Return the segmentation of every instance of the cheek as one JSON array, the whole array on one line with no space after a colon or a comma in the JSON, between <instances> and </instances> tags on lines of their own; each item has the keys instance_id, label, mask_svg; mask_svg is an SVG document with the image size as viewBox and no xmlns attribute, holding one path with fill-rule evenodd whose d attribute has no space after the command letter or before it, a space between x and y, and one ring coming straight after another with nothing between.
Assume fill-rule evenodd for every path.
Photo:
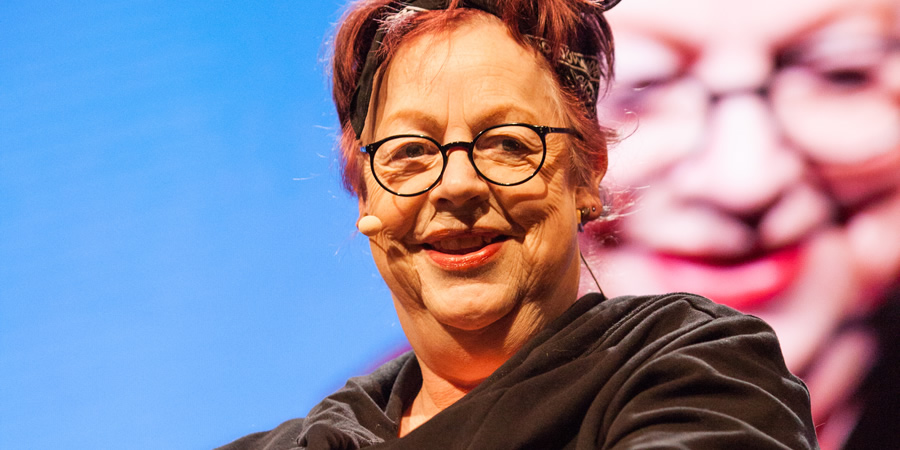
<instances>
[{"instance_id":1,"label":"cheek","mask_svg":"<svg viewBox=\"0 0 900 450\"><path fill-rule=\"evenodd\" d=\"M551 182L537 183L532 186L517 190L515 194L505 197L506 211L512 224L525 233L527 245L542 246L562 245L562 240L569 235L574 235L577 226L576 217L575 194L562 180L550 181Z\"/></svg>"},{"instance_id":2,"label":"cheek","mask_svg":"<svg viewBox=\"0 0 900 450\"><path fill-rule=\"evenodd\" d=\"M522 246L521 260L526 277L522 281L522 286L530 286L540 292L552 279L556 282L566 279L577 259L577 221L574 194L567 189L553 188L559 184L550 186L547 196L540 200L532 200L521 202L513 211L515 223L525 228L525 236Z\"/></svg>"},{"instance_id":3,"label":"cheek","mask_svg":"<svg viewBox=\"0 0 900 450\"><path fill-rule=\"evenodd\" d=\"M900 144L890 151L880 156L855 164L837 165L821 164L816 170L817 174L824 180L839 202L845 205L862 202L874 196L878 196L890 191L896 191L900 185Z\"/></svg>"},{"instance_id":4,"label":"cheek","mask_svg":"<svg viewBox=\"0 0 900 450\"><path fill-rule=\"evenodd\" d=\"M367 183L369 196L367 200L367 214L377 216L383 225L382 231L370 238L370 247L375 264L388 286L401 298L415 298L421 285L408 248L404 243L415 227L423 201L422 196L409 198L394 196L373 183Z\"/></svg>"},{"instance_id":5,"label":"cheek","mask_svg":"<svg viewBox=\"0 0 900 450\"><path fill-rule=\"evenodd\" d=\"M421 286L416 270L407 248L403 243L415 227L418 213L422 206L421 196L409 198L399 197L386 192L373 182L367 182L368 194L365 213L378 217L383 226L382 231L370 239L370 247L375 264L383 278L394 294L404 299L416 298Z\"/></svg>"},{"instance_id":6,"label":"cheek","mask_svg":"<svg viewBox=\"0 0 900 450\"><path fill-rule=\"evenodd\" d=\"M401 197L391 194L383 189L368 176L366 182L368 195L365 214L372 215L378 218L384 226L382 236L388 240L398 239L408 234L414 227L418 212L422 206L424 196L412 197Z\"/></svg>"},{"instance_id":7,"label":"cheek","mask_svg":"<svg viewBox=\"0 0 900 450\"><path fill-rule=\"evenodd\" d=\"M853 256L854 271L861 280L861 289L869 296L863 299L863 307L872 307L882 300L884 292L892 285L896 285L900 272L900 240L885 238L896 234L896 230L900 229L900 192L895 192L886 198L855 214L848 222L846 232Z\"/></svg>"}]
</instances>

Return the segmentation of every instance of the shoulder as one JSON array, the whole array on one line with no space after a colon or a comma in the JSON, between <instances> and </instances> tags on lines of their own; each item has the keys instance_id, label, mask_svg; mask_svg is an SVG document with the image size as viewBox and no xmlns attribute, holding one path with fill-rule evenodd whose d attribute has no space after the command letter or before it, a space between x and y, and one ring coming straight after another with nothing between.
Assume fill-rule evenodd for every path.
<instances>
[{"instance_id":1,"label":"shoulder","mask_svg":"<svg viewBox=\"0 0 900 450\"><path fill-rule=\"evenodd\" d=\"M655 334L662 338L674 338L679 335L694 333L709 329L717 329L721 337L733 334L757 334L777 342L774 331L767 323L757 317L743 313L726 306L718 304L704 297L692 294L679 292L661 295L647 296L631 296L614 298L601 303L592 310L598 316L610 316L618 327Z\"/></svg>"},{"instance_id":2,"label":"shoulder","mask_svg":"<svg viewBox=\"0 0 900 450\"><path fill-rule=\"evenodd\" d=\"M625 296L608 299L598 304L595 308L599 311L604 310L617 313L624 316L645 316L664 310L669 313L678 310L683 311L686 315L671 319L686 319L690 321L697 320L701 321L705 320L728 317L752 317L726 306L718 304L702 296L683 292L676 292L659 295Z\"/></svg>"},{"instance_id":3,"label":"shoulder","mask_svg":"<svg viewBox=\"0 0 900 450\"><path fill-rule=\"evenodd\" d=\"M769 325L757 317L745 314L697 295L679 292L661 295L643 296L625 296L608 299L583 297L579 302L587 301L567 324L567 328L583 328L603 334L601 341L614 342L624 339L639 339L645 346L652 341L673 341L684 335L705 335L710 339L723 338L730 335L752 334L761 336L777 344L775 333ZM715 334L706 334L708 330L716 330ZM776 351L780 357L780 347Z\"/></svg>"},{"instance_id":4,"label":"shoulder","mask_svg":"<svg viewBox=\"0 0 900 450\"><path fill-rule=\"evenodd\" d=\"M287 450L300 448L297 444L297 440L304 426L304 419L293 419L285 422L273 429L269 431L253 433L214 450Z\"/></svg>"},{"instance_id":5,"label":"shoulder","mask_svg":"<svg viewBox=\"0 0 900 450\"><path fill-rule=\"evenodd\" d=\"M551 348L557 353L564 348L566 353L586 355L601 352L605 362L616 361L615 366L624 369L623 364L633 368L678 351L687 351L698 346L710 346L721 351L747 347L759 347L756 351L780 368L784 366L780 346L772 328L760 319L737 311L700 296L682 293L649 296L625 296L608 299L599 294L589 294L579 300L565 313L534 339L526 352Z\"/></svg>"},{"instance_id":6,"label":"shoulder","mask_svg":"<svg viewBox=\"0 0 900 450\"><path fill-rule=\"evenodd\" d=\"M774 331L763 321L693 294L676 293L657 296L623 297L602 302L589 311L597 317L610 316L610 323L603 340L612 353L622 352L619 363L622 370L611 402L619 411L615 426L608 430L607 439L625 447L638 446L670 439L683 440L691 448L718 447L727 443L731 448L816 448L815 436L811 418L808 392L803 382L789 372L784 362L779 343Z\"/></svg>"},{"instance_id":7,"label":"shoulder","mask_svg":"<svg viewBox=\"0 0 900 450\"><path fill-rule=\"evenodd\" d=\"M324 399L310 410L307 417L289 420L274 429L245 436L216 450L283 450L309 448L355 448L364 447L396 436L396 420L402 412L403 402L420 383L421 376L418 371L418 365L411 351L385 363L370 374L349 379L344 387Z\"/></svg>"},{"instance_id":8,"label":"shoulder","mask_svg":"<svg viewBox=\"0 0 900 450\"><path fill-rule=\"evenodd\" d=\"M599 321L604 333L602 340L604 347L614 345L627 350L636 368L681 359L677 365L683 367L689 363L707 365L714 360L718 364L751 374L760 374L760 366L765 366L769 374L781 379L786 378L794 379L786 367L779 342L773 329L764 321L754 316L745 314L700 296L684 293L673 293L664 295L619 297L602 302L590 310L591 321ZM803 385L796 380L798 387Z\"/></svg>"}]
</instances>

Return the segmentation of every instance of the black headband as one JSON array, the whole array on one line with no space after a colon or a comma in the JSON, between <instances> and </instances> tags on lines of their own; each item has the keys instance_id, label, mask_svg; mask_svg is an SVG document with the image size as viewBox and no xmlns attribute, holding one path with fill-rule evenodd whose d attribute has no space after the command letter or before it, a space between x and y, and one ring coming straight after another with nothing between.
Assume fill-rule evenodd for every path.
<instances>
[{"instance_id":1,"label":"black headband","mask_svg":"<svg viewBox=\"0 0 900 450\"><path fill-rule=\"evenodd\" d=\"M449 6L450 0L409 0L411 1L391 2L377 19L381 24L376 28L355 90L350 104L351 124L358 139L362 134L372 94L375 75L382 62L379 54L387 26L403 14L414 14L418 12L445 9ZM587 30L579 30L578 38L564 46L554 66L562 83L574 91L584 105L589 116L594 117L598 95L601 73L601 63L597 56L599 50L598 43L583 37ZM496 0L464 0L459 3L460 7L476 9L501 17L496 5ZM551 45L539 37L525 35L545 56L550 57ZM595 3L602 13L617 5L621 0L596 0Z\"/></svg>"}]
</instances>

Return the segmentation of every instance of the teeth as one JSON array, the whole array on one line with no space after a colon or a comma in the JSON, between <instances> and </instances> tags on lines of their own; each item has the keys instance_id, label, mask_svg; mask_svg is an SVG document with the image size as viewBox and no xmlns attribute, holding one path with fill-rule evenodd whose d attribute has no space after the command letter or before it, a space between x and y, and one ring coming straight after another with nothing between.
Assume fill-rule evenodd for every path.
<instances>
[{"instance_id":1,"label":"teeth","mask_svg":"<svg viewBox=\"0 0 900 450\"><path fill-rule=\"evenodd\" d=\"M472 237L468 237L449 239L445 239L438 242L434 243L434 247L439 250L443 250L454 251L462 249L481 247L490 242L490 240L483 237L474 236Z\"/></svg>"}]
</instances>

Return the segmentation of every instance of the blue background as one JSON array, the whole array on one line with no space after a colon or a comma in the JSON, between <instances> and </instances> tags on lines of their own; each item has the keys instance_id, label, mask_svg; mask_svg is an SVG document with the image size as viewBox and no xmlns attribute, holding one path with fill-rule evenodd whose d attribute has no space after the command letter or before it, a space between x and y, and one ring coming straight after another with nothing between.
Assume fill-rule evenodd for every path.
<instances>
[{"instance_id":1,"label":"blue background","mask_svg":"<svg viewBox=\"0 0 900 450\"><path fill-rule=\"evenodd\" d=\"M345 1L285 0L253 3L216 1L0 2L0 449L62 448L204 449L305 414L320 398L404 346L404 339L387 291L372 262L366 239L355 231L356 203L339 185L334 147L338 126L330 99L326 43Z\"/></svg>"}]
</instances>

